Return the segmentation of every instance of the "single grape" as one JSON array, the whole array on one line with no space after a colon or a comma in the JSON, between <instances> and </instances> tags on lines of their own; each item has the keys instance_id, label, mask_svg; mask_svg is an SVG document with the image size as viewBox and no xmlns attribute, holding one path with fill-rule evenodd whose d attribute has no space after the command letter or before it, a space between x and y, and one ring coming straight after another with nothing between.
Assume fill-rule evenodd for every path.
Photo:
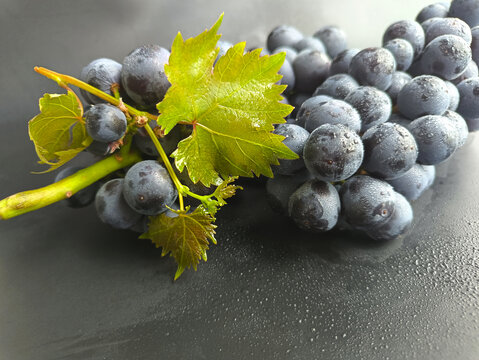
<instances>
[{"instance_id":1,"label":"single grape","mask_svg":"<svg viewBox=\"0 0 479 360\"><path fill-rule=\"evenodd\" d=\"M311 93L327 78L329 72L330 60L328 56L324 53L316 50L306 49L299 53L293 62L293 66L296 83L296 90L300 92Z\"/></svg>"},{"instance_id":2,"label":"single grape","mask_svg":"<svg viewBox=\"0 0 479 360\"><path fill-rule=\"evenodd\" d=\"M395 200L396 193L391 186L387 182L364 175L355 175L346 181L341 187L339 193L341 200L342 215L344 219L353 229L362 230L367 230L385 224L391 217L395 210L396 198Z\"/></svg>"},{"instance_id":3,"label":"single grape","mask_svg":"<svg viewBox=\"0 0 479 360\"><path fill-rule=\"evenodd\" d=\"M287 85L287 87L284 91L286 94L292 91L295 85L295 75L292 67L289 61L285 59L282 66L278 72L279 74L283 76L281 80L280 79L280 84Z\"/></svg>"},{"instance_id":4,"label":"single grape","mask_svg":"<svg viewBox=\"0 0 479 360\"><path fill-rule=\"evenodd\" d=\"M363 160L364 152L363 145L360 137L352 129L340 124L326 124L315 129L307 140L304 147L303 156L306 167L315 178L327 181L339 181L347 179L355 173L359 168Z\"/></svg>"},{"instance_id":5,"label":"single grape","mask_svg":"<svg viewBox=\"0 0 479 360\"><path fill-rule=\"evenodd\" d=\"M471 41L472 60L477 64L479 64L479 26L478 26L471 28L472 42Z\"/></svg>"},{"instance_id":6,"label":"single grape","mask_svg":"<svg viewBox=\"0 0 479 360\"><path fill-rule=\"evenodd\" d=\"M126 174L123 186L123 193L126 201L130 207L139 213L150 216L159 214L167 210L166 206L170 206L175 200L177 196L177 191L166 169L157 162L153 160L146 160L137 163L130 168Z\"/></svg>"},{"instance_id":7,"label":"single grape","mask_svg":"<svg viewBox=\"0 0 479 360\"><path fill-rule=\"evenodd\" d=\"M268 50L272 52L277 48L281 46L292 46L303 38L303 34L298 30L292 26L284 25L280 25L272 30L267 39L267 46Z\"/></svg>"},{"instance_id":8,"label":"single grape","mask_svg":"<svg viewBox=\"0 0 479 360\"><path fill-rule=\"evenodd\" d=\"M152 107L162 100L168 89L170 84L164 71L164 65L167 64L170 55L169 51L157 45L145 45L134 50L124 58L121 74L121 82L129 97L137 104L142 107L148 108Z\"/></svg>"},{"instance_id":9,"label":"single grape","mask_svg":"<svg viewBox=\"0 0 479 360\"><path fill-rule=\"evenodd\" d=\"M126 229L130 228L139 222L142 216L142 215L134 211L126 202L122 192L124 179L113 179L104 184L98 191L95 198L95 205L97 213L101 221L117 229Z\"/></svg>"},{"instance_id":10,"label":"single grape","mask_svg":"<svg viewBox=\"0 0 479 360\"><path fill-rule=\"evenodd\" d=\"M392 107L392 102L388 95L384 92L374 87L368 86L361 86L351 91L345 99L345 101L352 105L358 112L361 118L362 125L361 126L361 131L363 132L373 126L387 121L391 115Z\"/></svg>"},{"instance_id":11,"label":"single grape","mask_svg":"<svg viewBox=\"0 0 479 360\"><path fill-rule=\"evenodd\" d=\"M162 137L157 137L164 150L167 155L170 155L176 149L179 142L183 139L188 136L188 132L183 125L176 125L167 135ZM148 134L145 129L139 128L137 132L133 137L134 143L139 150L146 155L154 157L158 157L160 156L153 142ZM150 125L153 129L157 126L156 121L150 121Z\"/></svg>"},{"instance_id":12,"label":"single grape","mask_svg":"<svg viewBox=\"0 0 479 360\"><path fill-rule=\"evenodd\" d=\"M127 128L127 121L124 113L118 108L112 105L100 103L101 104L94 105L85 113L85 124L87 132L94 140L106 143L118 140L124 136Z\"/></svg>"},{"instance_id":13,"label":"single grape","mask_svg":"<svg viewBox=\"0 0 479 360\"><path fill-rule=\"evenodd\" d=\"M468 126L466 122L463 117L459 114L453 111L449 110L448 110L442 115L452 121L457 131L458 135L458 148L463 146L466 142L469 134Z\"/></svg>"},{"instance_id":14,"label":"single grape","mask_svg":"<svg viewBox=\"0 0 479 360\"><path fill-rule=\"evenodd\" d=\"M277 48L271 53L276 54L281 52L285 52L286 54L286 60L290 62L290 64L292 64L298 53L293 47L287 46L282 46Z\"/></svg>"},{"instance_id":15,"label":"single grape","mask_svg":"<svg viewBox=\"0 0 479 360\"><path fill-rule=\"evenodd\" d=\"M386 30L383 36L383 44L384 44L393 39L400 38L404 39L410 42L414 49L415 57L419 56L423 49L425 44L425 34L423 29L419 23L415 21L409 20L402 20L394 23L389 26Z\"/></svg>"},{"instance_id":16,"label":"single grape","mask_svg":"<svg viewBox=\"0 0 479 360\"><path fill-rule=\"evenodd\" d=\"M375 227L365 232L373 239L379 241L386 241L394 239L408 231L412 223L413 217L413 211L411 206L405 197L396 192L395 197L394 204L395 211L386 223Z\"/></svg>"},{"instance_id":17,"label":"single grape","mask_svg":"<svg viewBox=\"0 0 479 360\"><path fill-rule=\"evenodd\" d=\"M288 215L288 204L290 196L303 184L312 178L310 174L306 169L291 176L276 174L273 178L269 178L266 183L266 187L267 201L273 210L284 215Z\"/></svg>"},{"instance_id":18,"label":"single grape","mask_svg":"<svg viewBox=\"0 0 479 360\"><path fill-rule=\"evenodd\" d=\"M359 86L359 85L354 78L347 74L337 74L329 77L317 88L313 94L313 96L322 95L327 95L337 99L344 99L351 91Z\"/></svg>"},{"instance_id":19,"label":"single grape","mask_svg":"<svg viewBox=\"0 0 479 360\"><path fill-rule=\"evenodd\" d=\"M357 80L359 84L374 86L381 90L386 90L391 85L392 79L392 75L396 70L396 62L392 53L388 50L384 48L379 48L372 47L359 51L351 60L349 70L349 74Z\"/></svg>"},{"instance_id":20,"label":"single grape","mask_svg":"<svg viewBox=\"0 0 479 360\"><path fill-rule=\"evenodd\" d=\"M329 183L319 180L310 180L297 189L290 197L288 208L289 215L300 229L312 232L322 232L330 230L336 225L339 215L341 207L340 200L336 189Z\"/></svg>"},{"instance_id":21,"label":"single grape","mask_svg":"<svg viewBox=\"0 0 479 360\"><path fill-rule=\"evenodd\" d=\"M458 77L464 72L471 59L471 49L465 40L455 35L443 35L434 39L427 44L421 57L421 66L423 71L427 74L437 75L446 80L450 80Z\"/></svg>"},{"instance_id":22,"label":"single grape","mask_svg":"<svg viewBox=\"0 0 479 360\"><path fill-rule=\"evenodd\" d=\"M415 138L418 148L418 155L417 162L426 165L433 165L441 163L451 156L457 148L458 144L458 134L455 125L448 119L442 116L436 115L426 115L411 122L408 128Z\"/></svg>"},{"instance_id":23,"label":"single grape","mask_svg":"<svg viewBox=\"0 0 479 360\"><path fill-rule=\"evenodd\" d=\"M466 120L466 121L479 118L479 77L473 77L475 78L470 78L463 81L456 86L460 94L460 100L457 112L463 116Z\"/></svg>"},{"instance_id":24,"label":"single grape","mask_svg":"<svg viewBox=\"0 0 479 360\"><path fill-rule=\"evenodd\" d=\"M464 80L475 77L479 76L479 69L475 61L471 60L467 66L465 70L460 76L456 78L451 80L452 83L456 85L463 81Z\"/></svg>"},{"instance_id":25,"label":"single grape","mask_svg":"<svg viewBox=\"0 0 479 360\"><path fill-rule=\"evenodd\" d=\"M427 20L431 18L443 18L447 16L448 14L448 10L443 4L439 3L433 3L423 8L418 14L415 20L420 23L422 23Z\"/></svg>"},{"instance_id":26,"label":"single grape","mask_svg":"<svg viewBox=\"0 0 479 360\"><path fill-rule=\"evenodd\" d=\"M428 183L427 188L431 187L433 185L436 175L435 165L423 165L423 167L426 173L428 179Z\"/></svg>"},{"instance_id":27,"label":"single grape","mask_svg":"<svg viewBox=\"0 0 479 360\"><path fill-rule=\"evenodd\" d=\"M311 94L301 93L294 93L290 95L289 95L288 99L290 104L295 107L294 108L294 109L290 115L293 117L296 117L299 111L299 110L304 102L311 98ZM304 122L303 125L297 124L304 127Z\"/></svg>"},{"instance_id":28,"label":"single grape","mask_svg":"<svg viewBox=\"0 0 479 360\"><path fill-rule=\"evenodd\" d=\"M101 142L99 141L93 140L91 144L86 148L86 150L94 155L99 156L105 156L111 153L112 148L110 144L110 143Z\"/></svg>"},{"instance_id":29,"label":"single grape","mask_svg":"<svg viewBox=\"0 0 479 360\"><path fill-rule=\"evenodd\" d=\"M411 44L406 40L399 38L393 39L384 44L384 48L390 51L393 55L396 61L396 69L399 71L406 71L411 65L414 58L414 50Z\"/></svg>"},{"instance_id":30,"label":"single grape","mask_svg":"<svg viewBox=\"0 0 479 360\"><path fill-rule=\"evenodd\" d=\"M456 111L457 107L458 107L460 99L460 95L456 85L451 82L447 81L445 81L446 87L447 85L447 90L450 100L448 108L448 110L455 111Z\"/></svg>"},{"instance_id":31,"label":"single grape","mask_svg":"<svg viewBox=\"0 0 479 360\"><path fill-rule=\"evenodd\" d=\"M96 193L100 185L96 182L80 190L71 196L64 200L68 207L79 208L84 207L88 205L94 201ZM54 180L55 183L83 169L83 167L74 167L70 166L66 167L59 171Z\"/></svg>"},{"instance_id":32,"label":"single grape","mask_svg":"<svg viewBox=\"0 0 479 360\"><path fill-rule=\"evenodd\" d=\"M440 17L435 17L428 19L422 22L421 21L421 25L423 29L425 34L426 34L429 28L430 27L437 22L441 21L442 18Z\"/></svg>"},{"instance_id":33,"label":"single grape","mask_svg":"<svg viewBox=\"0 0 479 360\"><path fill-rule=\"evenodd\" d=\"M302 122L304 117L304 126L307 131L311 132L320 126L326 124L341 124L348 127L355 132L359 132L361 127L361 119L359 114L355 108L346 102L342 100L333 99L321 102L320 103L316 96L310 99L314 99L317 100L310 111L306 112L299 111L301 112L298 116L300 122Z\"/></svg>"},{"instance_id":34,"label":"single grape","mask_svg":"<svg viewBox=\"0 0 479 360\"><path fill-rule=\"evenodd\" d=\"M291 175L304 168L303 154L303 150L305 143L309 136L309 132L302 127L292 124L280 124L274 131L274 133L285 137L283 143L300 157L298 159L290 160L279 160L279 166L274 168L275 173L286 175Z\"/></svg>"},{"instance_id":35,"label":"single grape","mask_svg":"<svg viewBox=\"0 0 479 360\"><path fill-rule=\"evenodd\" d=\"M320 39L325 46L328 54L331 58L333 58L343 51L347 49L347 45L346 34L343 30L335 26L325 26L316 32L313 36L316 38Z\"/></svg>"},{"instance_id":36,"label":"single grape","mask_svg":"<svg viewBox=\"0 0 479 360\"><path fill-rule=\"evenodd\" d=\"M120 76L122 68L121 64L111 59L105 58L101 58L92 61L82 69L80 79L90 85L95 87L108 94L113 96L111 89L112 84L120 84ZM87 103L92 104L104 103L106 101L82 89L81 88L80 92Z\"/></svg>"},{"instance_id":37,"label":"single grape","mask_svg":"<svg viewBox=\"0 0 479 360\"><path fill-rule=\"evenodd\" d=\"M388 122L371 127L367 130L362 137L364 148L364 156L363 167L367 172L373 176L384 179L393 179L402 175L410 169L416 162L418 154L417 146L414 137L405 127L393 123Z\"/></svg>"},{"instance_id":38,"label":"single grape","mask_svg":"<svg viewBox=\"0 0 479 360\"><path fill-rule=\"evenodd\" d=\"M321 52L326 53L326 49L323 43L319 39L314 37L308 36L309 37L305 37L294 44L293 46L299 54L302 50L308 49L315 50Z\"/></svg>"},{"instance_id":39,"label":"single grape","mask_svg":"<svg viewBox=\"0 0 479 360\"><path fill-rule=\"evenodd\" d=\"M306 122L309 117L314 116L316 110L320 104L333 99L329 96L325 95L317 95L319 96L309 97L309 96L298 106L294 109L300 109L297 111L295 124L299 126L305 127Z\"/></svg>"},{"instance_id":40,"label":"single grape","mask_svg":"<svg viewBox=\"0 0 479 360\"><path fill-rule=\"evenodd\" d=\"M472 36L470 27L463 21L457 18L447 17L449 18L443 18L431 24L428 28L426 34L426 44L427 44L437 37L444 35L454 35L458 36L462 38L469 44L471 44Z\"/></svg>"},{"instance_id":41,"label":"single grape","mask_svg":"<svg viewBox=\"0 0 479 360\"><path fill-rule=\"evenodd\" d=\"M479 8L477 0L453 0L451 3L449 12L448 16L458 18L466 22L471 28L479 25Z\"/></svg>"},{"instance_id":42,"label":"single grape","mask_svg":"<svg viewBox=\"0 0 479 360\"><path fill-rule=\"evenodd\" d=\"M414 78L402 88L397 97L397 106L402 115L412 120L425 115L442 115L448 107L450 103L450 99L447 86L443 80L435 76L427 75L423 75Z\"/></svg>"},{"instance_id":43,"label":"single grape","mask_svg":"<svg viewBox=\"0 0 479 360\"><path fill-rule=\"evenodd\" d=\"M393 105L397 103L397 97L402 88L409 82L413 79L412 78L408 73L400 71L397 71L393 73L391 86L386 90L386 92L390 97L392 101Z\"/></svg>"},{"instance_id":44,"label":"single grape","mask_svg":"<svg viewBox=\"0 0 479 360\"><path fill-rule=\"evenodd\" d=\"M403 195L407 199L411 201L418 199L422 194L430 185L430 180L429 175L425 169L425 166L419 164L415 164L408 171L399 177L391 180L387 180L388 183L393 186L394 190Z\"/></svg>"},{"instance_id":45,"label":"single grape","mask_svg":"<svg viewBox=\"0 0 479 360\"><path fill-rule=\"evenodd\" d=\"M330 76L333 75L342 73L347 74L349 73L349 68L352 58L361 50L353 48L355 49L351 49L345 50L341 52L335 56L331 63L329 74Z\"/></svg>"}]
</instances>

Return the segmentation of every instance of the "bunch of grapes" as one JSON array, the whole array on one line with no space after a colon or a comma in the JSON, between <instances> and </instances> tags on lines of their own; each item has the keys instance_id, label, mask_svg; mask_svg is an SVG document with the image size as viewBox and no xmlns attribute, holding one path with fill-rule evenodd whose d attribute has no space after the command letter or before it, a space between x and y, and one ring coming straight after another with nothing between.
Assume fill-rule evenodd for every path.
<instances>
[{"instance_id":1,"label":"bunch of grapes","mask_svg":"<svg viewBox=\"0 0 479 360\"><path fill-rule=\"evenodd\" d=\"M420 11L415 20L401 20L390 25L383 34L383 46L361 49L347 48L345 32L334 26L323 27L309 38L293 27L284 25L276 27L267 37L267 48L271 53L286 52L286 59L281 71L283 84L287 85L285 101L295 106L294 116L276 128L275 132L285 136L284 143L301 157L296 160L283 160L275 170L276 176L268 180L266 187L269 201L273 209L287 215L303 230L314 232L328 231L334 227L363 231L375 240L390 240L406 232L414 218L410 202L417 199L434 181L436 165L445 161L460 147L465 144L469 132L479 130L479 0L456 0L431 4Z\"/></svg>"}]
</instances>

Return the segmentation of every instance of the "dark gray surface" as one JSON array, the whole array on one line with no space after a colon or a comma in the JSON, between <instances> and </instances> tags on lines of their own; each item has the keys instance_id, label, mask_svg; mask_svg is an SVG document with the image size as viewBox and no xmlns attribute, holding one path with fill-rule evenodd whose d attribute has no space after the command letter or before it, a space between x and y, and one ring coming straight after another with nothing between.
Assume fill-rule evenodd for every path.
<instances>
[{"instance_id":1,"label":"dark gray surface","mask_svg":"<svg viewBox=\"0 0 479 360\"><path fill-rule=\"evenodd\" d=\"M0 224L0 359L271 359L476 359L479 352L479 222L478 167L479 135L475 135L449 162L440 166L435 186L413 205L416 216L412 231L406 237L381 246L343 232L320 237L299 233L289 222L275 216L267 206L263 189L253 184L218 215L218 245L211 248L208 263L201 263L197 272L188 271L173 284L174 261L164 257L146 240L136 240L136 234L112 230L98 221L92 207L74 211L59 204ZM69 74L79 74L84 65L94 58L105 56L119 60L136 46L154 41L167 46L178 29L190 37L212 24L221 10L226 12L222 30L229 41L247 40L253 45L260 45L273 25L287 21L309 34L326 23L340 24L349 33L351 46L378 45L386 25L402 18L413 18L426 1L364 1L266 2L180 1L127 2L123 1L33 1L4 0L0 2L0 160L0 197L50 183L55 174L33 175L29 171L39 169L26 129L27 120L37 113L37 100L45 92L59 92L55 84L33 73L32 66L41 65Z\"/></svg>"}]
</instances>

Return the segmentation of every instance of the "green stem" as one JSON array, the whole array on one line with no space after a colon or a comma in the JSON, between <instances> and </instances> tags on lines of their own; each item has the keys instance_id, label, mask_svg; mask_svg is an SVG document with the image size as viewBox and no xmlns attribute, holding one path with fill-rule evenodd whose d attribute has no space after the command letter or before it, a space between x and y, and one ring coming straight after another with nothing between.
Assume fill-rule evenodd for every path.
<instances>
[{"instance_id":1,"label":"green stem","mask_svg":"<svg viewBox=\"0 0 479 360\"><path fill-rule=\"evenodd\" d=\"M136 151L124 154L120 157L112 155L60 181L38 189L21 192L10 196L0 201L0 218L5 220L22 214L36 210L71 196L80 190L90 185L111 173L125 167L142 160L141 155Z\"/></svg>"},{"instance_id":2,"label":"green stem","mask_svg":"<svg viewBox=\"0 0 479 360\"><path fill-rule=\"evenodd\" d=\"M148 123L144 127L153 142L163 161L171 178L175 185L178 191L178 195L180 207L180 210L184 211L184 206L183 195L185 191L185 186L181 183L176 174L165 152L156 135Z\"/></svg>"},{"instance_id":3,"label":"green stem","mask_svg":"<svg viewBox=\"0 0 479 360\"><path fill-rule=\"evenodd\" d=\"M34 70L40 74L46 76L46 77L55 81L60 84L68 84L73 85L79 88L89 92L106 101L116 106L120 105L120 100L86 83L71 76L66 75L58 73L43 67L35 67ZM140 111L129 105L124 104L128 110L130 114L140 116L145 116L151 120L157 120L158 115L154 115L147 112Z\"/></svg>"}]
</instances>

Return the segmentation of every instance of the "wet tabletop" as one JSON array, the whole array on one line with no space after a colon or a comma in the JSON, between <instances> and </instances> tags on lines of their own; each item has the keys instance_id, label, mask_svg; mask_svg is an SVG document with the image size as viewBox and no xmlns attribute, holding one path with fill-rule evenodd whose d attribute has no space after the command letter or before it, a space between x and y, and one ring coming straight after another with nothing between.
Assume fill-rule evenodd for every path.
<instances>
[{"instance_id":1,"label":"wet tabletop","mask_svg":"<svg viewBox=\"0 0 479 360\"><path fill-rule=\"evenodd\" d=\"M171 258L162 258L159 250L132 232L114 230L99 222L92 206L77 211L59 204L0 223L0 359L8 359L450 359L476 359L479 352L479 164L479 135L475 135L446 163L438 166L435 185L413 204L415 219L409 235L382 245L343 231L314 236L299 231L286 219L269 210L262 181L243 181L244 190L218 214L217 245L210 248L207 263L201 263L197 272L187 271L174 283L175 264ZM270 29L281 23L293 24L308 35L327 24L340 25L349 35L350 47L379 46L383 31L392 21L414 17L426 1L269 1L258 2L190 1L49 1L1 0L0 5L0 197L51 183L56 173L35 176L29 172L40 169L27 132L27 121L37 113L38 98L45 92L59 92L57 85L33 72L33 65L45 66L64 73L78 75L85 64L98 57L110 57L119 61L134 47L155 42L167 48L178 30L191 37L211 25L222 11L226 12L221 30L228 41L246 40L249 46L262 46ZM82 155L76 162L86 164L92 159Z\"/></svg>"}]
</instances>

